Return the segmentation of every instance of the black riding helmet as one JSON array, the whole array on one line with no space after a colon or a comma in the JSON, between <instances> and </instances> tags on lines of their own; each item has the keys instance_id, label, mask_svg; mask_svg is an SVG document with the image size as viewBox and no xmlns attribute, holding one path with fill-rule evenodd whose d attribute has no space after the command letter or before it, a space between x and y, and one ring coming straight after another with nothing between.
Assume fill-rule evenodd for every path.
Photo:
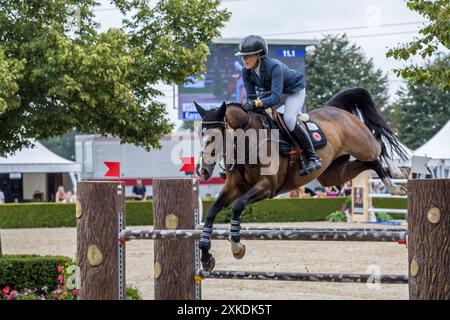
<instances>
[{"instance_id":1,"label":"black riding helmet","mask_svg":"<svg viewBox=\"0 0 450 320\"><path fill-rule=\"evenodd\" d=\"M268 54L268 47L267 43L263 37L255 35L249 35L242 39L239 46L239 52L235 53L235 56L242 56L255 54L259 53L263 56Z\"/></svg>"}]
</instances>

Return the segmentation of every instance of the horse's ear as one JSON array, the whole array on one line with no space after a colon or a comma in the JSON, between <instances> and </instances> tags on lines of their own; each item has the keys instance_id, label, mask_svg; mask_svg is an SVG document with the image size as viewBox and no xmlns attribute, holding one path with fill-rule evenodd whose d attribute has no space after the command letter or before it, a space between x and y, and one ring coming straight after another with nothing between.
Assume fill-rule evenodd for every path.
<instances>
[{"instance_id":1,"label":"horse's ear","mask_svg":"<svg viewBox=\"0 0 450 320\"><path fill-rule=\"evenodd\" d=\"M203 118L203 117L206 113L207 111L202 107L195 101L194 100L194 104L198 113L199 113L202 118Z\"/></svg>"},{"instance_id":2,"label":"horse's ear","mask_svg":"<svg viewBox=\"0 0 450 320\"><path fill-rule=\"evenodd\" d=\"M223 119L225 116L227 105L226 107L226 102L224 101L220 107L218 109L217 114L218 118Z\"/></svg>"}]
</instances>

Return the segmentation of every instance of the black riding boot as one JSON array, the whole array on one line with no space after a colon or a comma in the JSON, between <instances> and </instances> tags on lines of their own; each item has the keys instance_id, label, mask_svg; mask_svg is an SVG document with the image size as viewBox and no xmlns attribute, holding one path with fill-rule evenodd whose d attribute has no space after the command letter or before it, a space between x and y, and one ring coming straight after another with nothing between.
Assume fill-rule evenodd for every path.
<instances>
[{"instance_id":1,"label":"black riding boot","mask_svg":"<svg viewBox=\"0 0 450 320\"><path fill-rule=\"evenodd\" d=\"M299 174L300 176L306 175L313 171L321 168L321 162L316 153L309 135L306 130L302 125L296 124L295 128L291 133L294 138L299 145L303 150L308 161L307 162L304 167L300 169Z\"/></svg>"}]
</instances>

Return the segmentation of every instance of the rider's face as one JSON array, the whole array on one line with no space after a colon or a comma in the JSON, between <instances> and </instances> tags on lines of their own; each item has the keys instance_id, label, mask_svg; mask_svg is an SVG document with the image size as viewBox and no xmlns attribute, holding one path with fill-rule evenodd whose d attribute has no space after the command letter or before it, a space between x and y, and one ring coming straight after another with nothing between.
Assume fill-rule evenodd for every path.
<instances>
[{"instance_id":1,"label":"rider's face","mask_svg":"<svg viewBox=\"0 0 450 320\"><path fill-rule=\"evenodd\" d=\"M258 54L254 54L252 55L246 55L242 57L242 59L244 63L246 68L249 69L253 69L257 67L258 63Z\"/></svg>"}]
</instances>

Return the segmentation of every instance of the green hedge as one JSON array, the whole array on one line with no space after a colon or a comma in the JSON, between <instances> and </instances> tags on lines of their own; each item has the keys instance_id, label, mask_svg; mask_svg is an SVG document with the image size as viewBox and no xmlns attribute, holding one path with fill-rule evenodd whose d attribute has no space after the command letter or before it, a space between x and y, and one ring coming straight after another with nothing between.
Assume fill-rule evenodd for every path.
<instances>
[{"instance_id":1,"label":"green hedge","mask_svg":"<svg viewBox=\"0 0 450 320\"><path fill-rule=\"evenodd\" d=\"M56 290L58 283L58 272L57 267L68 261L67 257L51 256L23 255L3 255L0 259L0 289L8 286L15 290L22 290L26 288L35 288L40 289L44 287L47 287L49 291Z\"/></svg>"},{"instance_id":2,"label":"green hedge","mask_svg":"<svg viewBox=\"0 0 450 320\"><path fill-rule=\"evenodd\" d=\"M0 229L25 228L43 228L66 227L76 227L75 210L75 204L57 203L30 203L22 204L4 204L0 205ZM152 202L148 201L144 202L140 201L126 201L127 217L127 225L147 225L152 224L153 219L152 212Z\"/></svg>"},{"instance_id":3,"label":"green hedge","mask_svg":"<svg viewBox=\"0 0 450 320\"><path fill-rule=\"evenodd\" d=\"M372 204L374 208L381 208L400 209L407 209L407 199L385 198L375 198L372 200ZM388 213L393 219L405 219L405 215Z\"/></svg>"},{"instance_id":4,"label":"green hedge","mask_svg":"<svg viewBox=\"0 0 450 320\"><path fill-rule=\"evenodd\" d=\"M287 198L273 199L260 202L247 206L243 213L242 218L242 222L291 222L314 221L321 221L326 220L326 216L332 212L340 209L347 198L343 197L336 197L334 198ZM227 208L219 213L216 219L216 223L226 223L230 221L231 215L231 209ZM212 203L212 201L204 201L204 214L206 214L207 209Z\"/></svg>"},{"instance_id":5,"label":"green hedge","mask_svg":"<svg viewBox=\"0 0 450 320\"><path fill-rule=\"evenodd\" d=\"M243 222L284 222L319 221L324 220L328 214L339 209L347 198L338 197L336 198L293 198L271 199L248 206L245 210L243 216ZM75 227L76 223L75 216L75 204L31 203L29 204L8 204L0 205L0 229L17 228L40 228L63 227ZM140 225L152 225L153 218L152 201L126 201L126 222L127 226ZM406 208L406 199L389 199L377 198L373 200L374 207L397 208ZM227 208L218 214L216 222L221 223L228 222L231 217L231 209ZM213 201L203 201L204 215ZM390 214L396 219L401 219L405 216Z\"/></svg>"}]
</instances>

